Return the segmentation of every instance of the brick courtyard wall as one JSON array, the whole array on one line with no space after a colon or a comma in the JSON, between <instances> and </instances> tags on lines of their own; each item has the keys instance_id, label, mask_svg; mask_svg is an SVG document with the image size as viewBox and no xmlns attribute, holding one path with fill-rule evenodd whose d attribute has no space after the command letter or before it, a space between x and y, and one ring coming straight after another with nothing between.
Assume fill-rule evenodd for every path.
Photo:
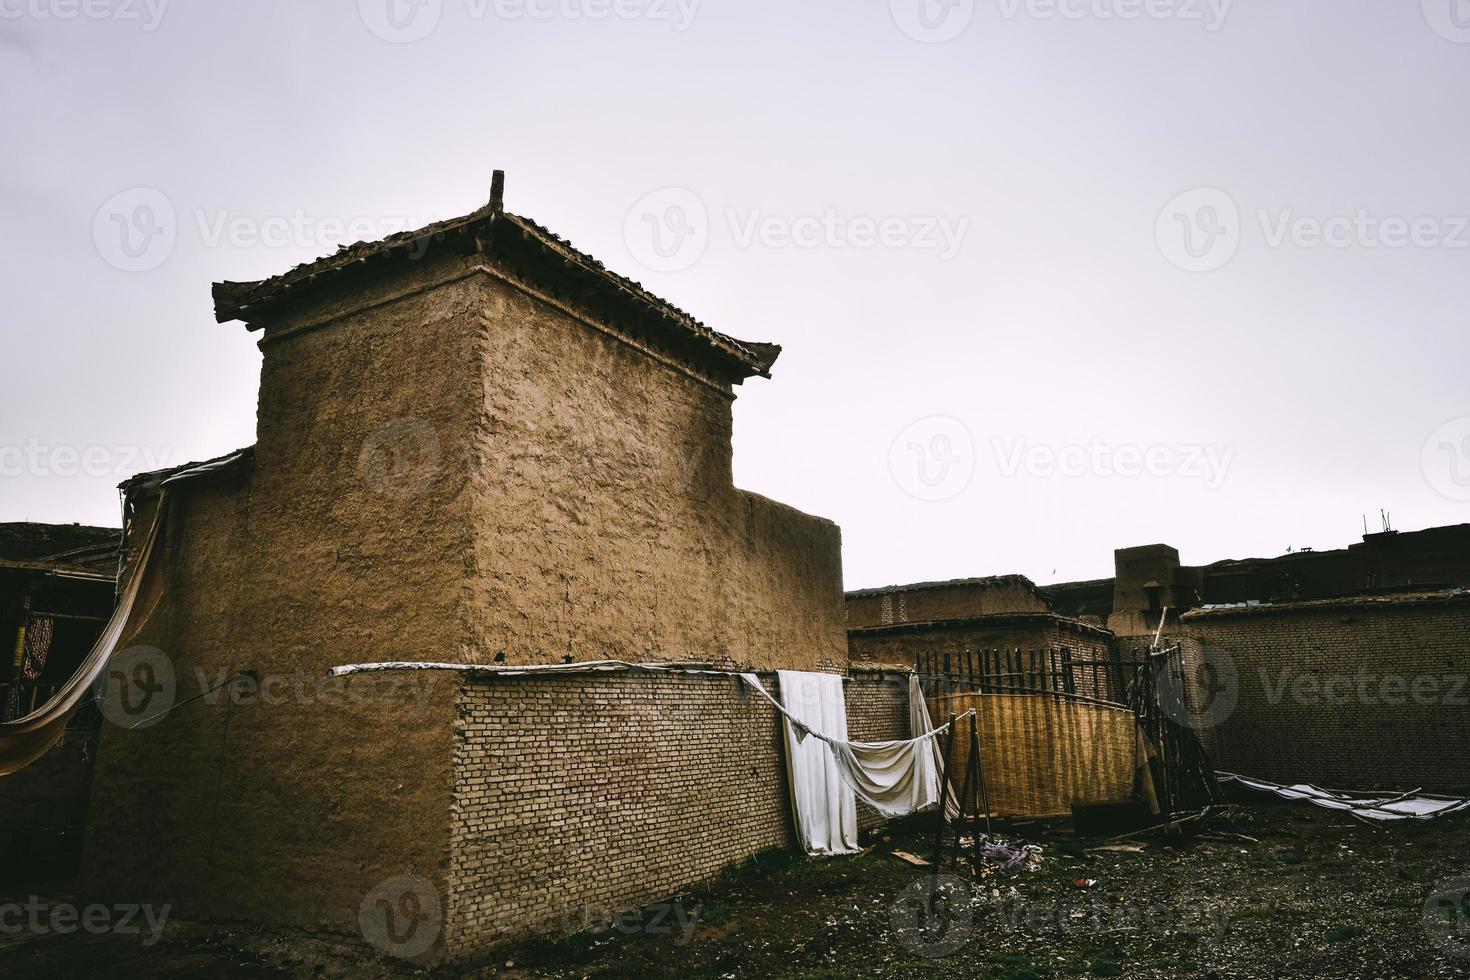
<instances>
[{"instance_id":1,"label":"brick courtyard wall","mask_svg":"<svg viewBox=\"0 0 1470 980\"><path fill-rule=\"evenodd\" d=\"M1199 645L1198 655L1214 665L1214 683L1225 685L1212 697L1229 699L1231 671L1237 679L1234 708L1226 713L1205 693L1205 719L1212 721L1217 768L1279 782L1311 782L1336 788L1389 788L1452 792L1470 788L1470 602L1470 595L1332 600L1193 612L1183 618Z\"/></svg>"},{"instance_id":2,"label":"brick courtyard wall","mask_svg":"<svg viewBox=\"0 0 1470 980\"><path fill-rule=\"evenodd\" d=\"M456 735L445 945L449 959L472 958L515 936L538 932L555 934L615 912L660 901L712 877L731 865L770 848L795 847L779 716L766 700L745 689L733 675L582 674L467 679L461 691ZM850 736L861 740L907 737L906 702L900 681L857 676L847 683ZM766 674L761 681L777 695L775 677ZM864 827L881 822L868 810Z\"/></svg>"}]
</instances>

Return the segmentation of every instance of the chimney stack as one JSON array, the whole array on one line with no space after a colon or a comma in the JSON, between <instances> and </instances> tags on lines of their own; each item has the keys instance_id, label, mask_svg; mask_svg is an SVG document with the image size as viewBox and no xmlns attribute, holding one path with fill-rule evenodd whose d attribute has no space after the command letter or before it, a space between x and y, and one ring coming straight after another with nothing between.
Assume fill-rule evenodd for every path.
<instances>
[{"instance_id":1,"label":"chimney stack","mask_svg":"<svg viewBox=\"0 0 1470 980\"><path fill-rule=\"evenodd\" d=\"M496 213L503 212L504 185L505 175L504 170L493 170L490 203L492 211Z\"/></svg>"}]
</instances>

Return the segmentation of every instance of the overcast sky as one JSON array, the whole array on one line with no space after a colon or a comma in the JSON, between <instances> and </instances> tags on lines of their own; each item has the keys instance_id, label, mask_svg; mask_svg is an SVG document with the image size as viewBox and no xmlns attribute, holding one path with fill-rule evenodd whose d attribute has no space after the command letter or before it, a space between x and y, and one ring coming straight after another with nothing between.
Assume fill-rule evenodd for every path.
<instances>
[{"instance_id":1,"label":"overcast sky","mask_svg":"<svg viewBox=\"0 0 1470 980\"><path fill-rule=\"evenodd\" d=\"M507 202L725 333L785 346L773 380L747 382L735 406L737 483L841 524L848 587L1019 571L1042 583L1111 575L1114 547L1171 542L1190 563L1350 544L1384 507L1402 530L1470 520L1470 228L1470 2L1454 0L920 0L251 0L0 0L0 71L5 358L0 398L0 520L117 523L116 482L135 471L217 455L252 442L260 355L243 326L213 322L210 281L267 277L352 241L467 212L486 202L492 168L508 170Z\"/></svg>"}]
</instances>

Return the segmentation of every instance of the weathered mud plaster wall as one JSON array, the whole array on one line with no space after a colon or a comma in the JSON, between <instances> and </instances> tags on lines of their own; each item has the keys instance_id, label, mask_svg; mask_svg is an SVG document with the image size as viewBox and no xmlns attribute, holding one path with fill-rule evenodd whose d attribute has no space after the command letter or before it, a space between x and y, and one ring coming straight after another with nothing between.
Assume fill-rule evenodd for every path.
<instances>
[{"instance_id":1,"label":"weathered mud plaster wall","mask_svg":"<svg viewBox=\"0 0 1470 980\"><path fill-rule=\"evenodd\" d=\"M509 663L563 659L694 659L765 668L840 669L846 661L842 616L840 534L835 525L733 487L731 471L731 386L706 382L647 355L496 278L478 281L482 325L476 354L483 368L473 450L472 573L468 579L468 640L478 661L504 652Z\"/></svg>"},{"instance_id":2,"label":"weathered mud plaster wall","mask_svg":"<svg viewBox=\"0 0 1470 980\"><path fill-rule=\"evenodd\" d=\"M1321 601L1191 612L1183 623L1196 636L1206 672L1198 694L1201 719L1212 732L1218 768L1280 782L1311 782L1338 788L1416 788L1453 792L1470 788L1470 595L1432 599L1382 598Z\"/></svg>"},{"instance_id":3,"label":"weathered mud plaster wall","mask_svg":"<svg viewBox=\"0 0 1470 980\"><path fill-rule=\"evenodd\" d=\"M413 415L469 426L473 300L464 289L449 286L316 329L266 337L256 466L234 482L180 488L160 555L164 595L133 643L155 646L176 682L175 709L154 725L130 731L109 723L102 733L81 888L99 899L172 903L175 917L255 923L356 936L358 909L369 889L392 875L413 874L444 883L447 858L455 684L429 675L412 692L375 678L317 687L324 670L336 664L385 659L454 660L464 648L460 609L468 553L467 508L462 468L418 485L411 496L383 476L381 434ZM263 694L234 705L224 692L192 700L237 670L256 670ZM152 519L144 499L135 534Z\"/></svg>"},{"instance_id":4,"label":"weathered mud plaster wall","mask_svg":"<svg viewBox=\"0 0 1470 980\"><path fill-rule=\"evenodd\" d=\"M745 690L734 676L574 674L570 675L468 679L461 693L456 744L452 853L446 909L447 954L454 959L473 957L516 935L554 933L668 897L743 859L770 848L795 846L778 714L767 701ZM875 740L908 737L905 689L894 681L859 675L845 684L850 737ZM780 693L774 675L761 678L772 694ZM881 821L864 806L866 827Z\"/></svg>"},{"instance_id":5,"label":"weathered mud plaster wall","mask_svg":"<svg viewBox=\"0 0 1470 980\"><path fill-rule=\"evenodd\" d=\"M412 874L450 895L457 681L453 675L415 673L413 681L356 678L342 687L375 695L324 696L313 686L329 666L366 661L542 662L564 658L713 659L768 668L841 669L845 659L837 527L736 489L730 484L730 392L645 355L481 270L471 257L401 263L373 285L299 300L266 328L254 468L229 482L179 489L161 559L166 591L133 642L157 647L177 682L177 707L154 725L130 731L109 723L102 734L81 888L98 899L171 902L178 918L238 921L356 937L363 896L386 878ZM224 692L189 700L239 670L253 670L275 694L233 704ZM749 836L716 811L702 817L710 835ZM134 548L154 498L138 488ZM606 789L624 800L636 796L637 782ZM564 835L546 824L541 843L551 849ZM442 935L419 960L441 959ZM637 709L612 707L633 724ZM513 876L513 862L486 872ZM518 708L506 731L521 731Z\"/></svg>"}]
</instances>

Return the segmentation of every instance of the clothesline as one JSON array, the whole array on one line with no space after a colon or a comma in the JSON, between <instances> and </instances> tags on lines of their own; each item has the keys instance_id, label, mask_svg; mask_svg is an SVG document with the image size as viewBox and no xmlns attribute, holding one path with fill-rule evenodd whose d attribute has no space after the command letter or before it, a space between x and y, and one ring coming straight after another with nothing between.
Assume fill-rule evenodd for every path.
<instances>
[{"instance_id":1,"label":"clothesline","mask_svg":"<svg viewBox=\"0 0 1470 980\"><path fill-rule=\"evenodd\" d=\"M928 733L905 740L893 740L878 742L861 742L835 738L815 730L794 716L773 697L759 682L755 675L750 673L741 673L741 679L766 699L795 727L805 735L809 735L831 745L839 745L873 750L890 748L895 749L904 747L933 738L947 731L953 722L976 714L975 708L970 709L941 726L931 729Z\"/></svg>"}]
</instances>

